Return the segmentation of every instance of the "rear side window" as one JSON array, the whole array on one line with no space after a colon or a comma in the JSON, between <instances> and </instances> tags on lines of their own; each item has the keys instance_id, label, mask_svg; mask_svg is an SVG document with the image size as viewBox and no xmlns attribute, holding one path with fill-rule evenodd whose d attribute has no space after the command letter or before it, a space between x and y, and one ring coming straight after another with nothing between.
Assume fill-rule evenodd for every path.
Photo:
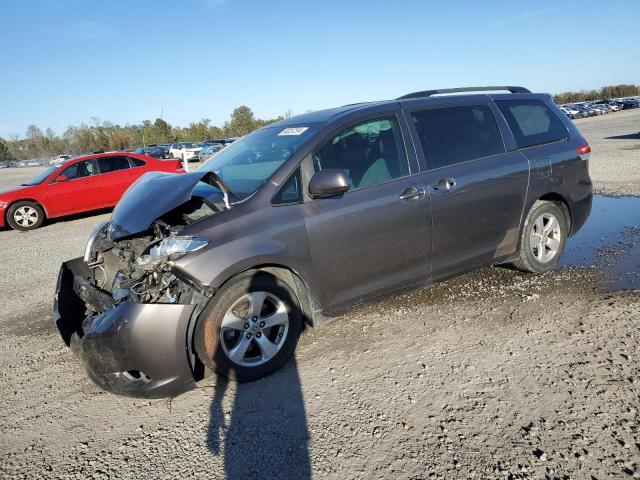
<instances>
[{"instance_id":1,"label":"rear side window","mask_svg":"<svg viewBox=\"0 0 640 480\"><path fill-rule=\"evenodd\" d=\"M136 158L130 158L131 161L133 166L136 167L145 166L146 164L143 160Z\"/></svg>"},{"instance_id":2,"label":"rear side window","mask_svg":"<svg viewBox=\"0 0 640 480\"><path fill-rule=\"evenodd\" d=\"M491 156L505 151L501 134L491 109L485 105L446 107L411 112L412 118L418 133L428 168L433 169L451 165L475 159Z\"/></svg>"},{"instance_id":3,"label":"rear side window","mask_svg":"<svg viewBox=\"0 0 640 480\"><path fill-rule=\"evenodd\" d=\"M568 132L566 127L563 123L543 102L536 100L501 100L496 102L508 123L515 137L518 148L525 148L564 140L568 138Z\"/></svg>"},{"instance_id":4,"label":"rear side window","mask_svg":"<svg viewBox=\"0 0 640 480\"><path fill-rule=\"evenodd\" d=\"M98 159L98 164L100 173L107 173L111 172L130 168L128 160L126 157L117 157L104 157Z\"/></svg>"}]
</instances>

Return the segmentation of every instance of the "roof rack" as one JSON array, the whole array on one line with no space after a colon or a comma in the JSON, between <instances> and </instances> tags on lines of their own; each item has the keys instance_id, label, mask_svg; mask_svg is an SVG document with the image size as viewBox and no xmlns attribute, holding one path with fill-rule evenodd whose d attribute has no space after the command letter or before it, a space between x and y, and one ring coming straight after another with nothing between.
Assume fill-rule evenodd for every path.
<instances>
[{"instance_id":1,"label":"roof rack","mask_svg":"<svg viewBox=\"0 0 640 480\"><path fill-rule=\"evenodd\" d=\"M468 87L458 88L440 89L420 91L404 95L396 99L398 100L402 99L415 98L428 97L439 94L484 91L501 91L506 90L512 93L531 93L531 91L523 87L515 86L488 86L484 87Z\"/></svg>"}]
</instances>

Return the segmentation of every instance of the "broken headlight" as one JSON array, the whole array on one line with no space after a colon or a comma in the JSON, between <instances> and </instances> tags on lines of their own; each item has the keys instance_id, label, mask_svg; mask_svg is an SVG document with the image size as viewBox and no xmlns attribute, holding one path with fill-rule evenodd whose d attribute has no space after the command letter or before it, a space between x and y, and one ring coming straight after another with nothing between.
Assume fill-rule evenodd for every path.
<instances>
[{"instance_id":1,"label":"broken headlight","mask_svg":"<svg viewBox=\"0 0 640 480\"><path fill-rule=\"evenodd\" d=\"M206 246L209 242L208 240L204 239L186 236L172 236L164 239L150 250L149 254L152 260L177 259L188 253L196 251Z\"/></svg>"}]
</instances>

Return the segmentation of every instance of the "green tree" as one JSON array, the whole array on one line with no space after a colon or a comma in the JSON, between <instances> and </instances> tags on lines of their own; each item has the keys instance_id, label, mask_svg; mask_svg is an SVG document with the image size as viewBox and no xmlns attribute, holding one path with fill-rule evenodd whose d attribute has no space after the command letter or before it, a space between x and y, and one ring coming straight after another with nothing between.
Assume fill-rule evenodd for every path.
<instances>
[{"instance_id":1,"label":"green tree","mask_svg":"<svg viewBox=\"0 0 640 480\"><path fill-rule=\"evenodd\" d=\"M14 158L8 147L7 143L4 139L0 138L0 162L6 162L14 160Z\"/></svg>"},{"instance_id":2,"label":"green tree","mask_svg":"<svg viewBox=\"0 0 640 480\"><path fill-rule=\"evenodd\" d=\"M157 137L158 143L164 143L171 142L173 138L171 127L167 122L160 118L157 118L154 123L154 127L157 132Z\"/></svg>"},{"instance_id":3,"label":"green tree","mask_svg":"<svg viewBox=\"0 0 640 480\"><path fill-rule=\"evenodd\" d=\"M223 130L226 136L230 137L237 136L242 136L254 130L257 126L254 114L250 108L244 105L235 109L232 114L230 121L225 123Z\"/></svg>"}]
</instances>

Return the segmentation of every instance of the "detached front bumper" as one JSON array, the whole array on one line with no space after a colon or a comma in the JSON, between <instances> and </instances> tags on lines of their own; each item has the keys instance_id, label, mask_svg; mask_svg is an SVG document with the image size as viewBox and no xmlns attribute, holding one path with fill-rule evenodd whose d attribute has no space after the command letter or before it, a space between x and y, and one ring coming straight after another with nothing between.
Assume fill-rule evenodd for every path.
<instances>
[{"instance_id":1,"label":"detached front bumper","mask_svg":"<svg viewBox=\"0 0 640 480\"><path fill-rule=\"evenodd\" d=\"M190 320L196 306L177 304L143 304L124 302L110 308L101 314L85 316L86 303L78 294L78 278L86 280L89 274L88 268L81 257L62 264L57 281L53 312L53 318L63 339L82 363L91 379L102 388L114 393L138 397L153 398L175 396L195 387L193 372L188 359L187 344L187 333ZM87 293L83 291L83 298L87 298ZM97 292L89 292L89 297Z\"/></svg>"}]
</instances>

